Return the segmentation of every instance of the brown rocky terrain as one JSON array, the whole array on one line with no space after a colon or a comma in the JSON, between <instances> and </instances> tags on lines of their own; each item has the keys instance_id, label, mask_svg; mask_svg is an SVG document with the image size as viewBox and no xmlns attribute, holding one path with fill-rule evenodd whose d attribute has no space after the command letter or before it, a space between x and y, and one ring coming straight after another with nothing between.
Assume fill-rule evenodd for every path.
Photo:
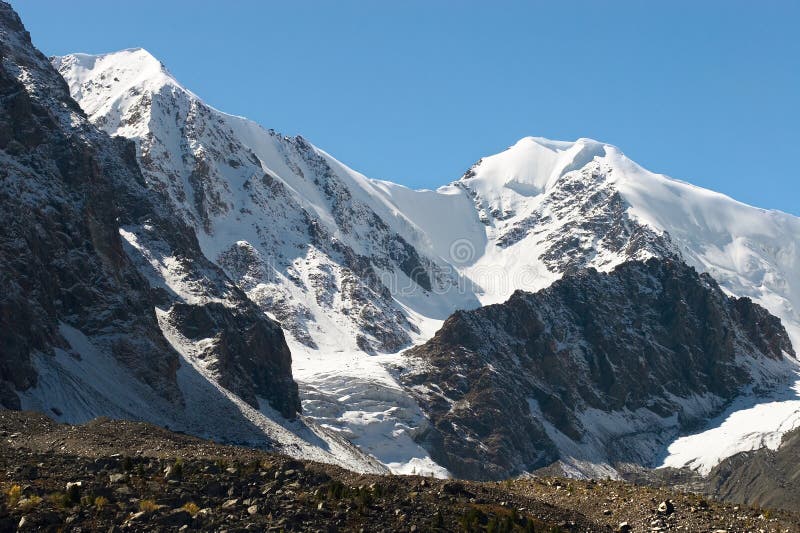
<instances>
[{"instance_id":1,"label":"brown rocky terrain","mask_svg":"<svg viewBox=\"0 0 800 533\"><path fill-rule=\"evenodd\" d=\"M100 419L78 426L58 424L40 414L0 410L0 531L191 531L545 531L799 531L800 515L719 503L699 496L611 481L580 481L548 477L484 483L405 476L358 475L332 466L293 460L284 456L251 449L220 445L141 423Z\"/></svg>"}]
</instances>

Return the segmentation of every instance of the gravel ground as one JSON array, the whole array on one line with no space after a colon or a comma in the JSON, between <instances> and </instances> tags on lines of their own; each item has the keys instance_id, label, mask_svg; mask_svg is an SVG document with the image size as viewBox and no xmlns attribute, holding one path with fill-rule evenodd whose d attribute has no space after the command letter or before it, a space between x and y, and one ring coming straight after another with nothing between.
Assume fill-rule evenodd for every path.
<instances>
[{"instance_id":1,"label":"gravel ground","mask_svg":"<svg viewBox=\"0 0 800 533\"><path fill-rule=\"evenodd\" d=\"M548 477L488 483L428 479L416 476L364 476L327 465L303 462L264 451L216 444L141 423L100 419L78 426L60 425L39 414L0 410L0 531L28 530L61 531L475 531L800 531L798 515L723 504L694 495L618 482L586 482Z\"/></svg>"}]
</instances>

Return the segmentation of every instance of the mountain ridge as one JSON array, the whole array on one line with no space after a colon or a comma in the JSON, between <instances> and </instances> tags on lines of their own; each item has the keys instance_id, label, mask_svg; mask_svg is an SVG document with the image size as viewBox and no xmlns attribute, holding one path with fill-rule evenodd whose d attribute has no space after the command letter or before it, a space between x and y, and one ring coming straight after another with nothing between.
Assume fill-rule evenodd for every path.
<instances>
[{"instance_id":1,"label":"mountain ridge","mask_svg":"<svg viewBox=\"0 0 800 533\"><path fill-rule=\"evenodd\" d=\"M795 354L781 322L748 298L726 297L709 275L702 275L678 261L651 258L644 262L626 262L603 274L591 268L569 274L537 293L515 292L508 301L453 314L431 340L407 352L416 361L402 377L423 406L433 425L419 436L437 460L459 477L482 479L505 479L560 461L574 473L592 476L607 475L620 463L651 465L660 456L660 446L718 412L747 389L767 391L785 385Z\"/></svg>"},{"instance_id":2,"label":"mountain ridge","mask_svg":"<svg viewBox=\"0 0 800 533\"><path fill-rule=\"evenodd\" d=\"M479 160L461 177L434 191L415 191L390 182L370 179L342 164L301 137L286 137L245 119L218 112L178 84L165 91L139 86L121 95L110 81L130 68L114 54L107 54L89 70L75 66L76 59L53 60L77 97L97 111L92 119L108 133L132 138L150 186L166 194L197 232L205 255L223 268L263 311L281 321L289 339L306 415L345 434L353 442L379 456L393 444L382 434L394 425L407 455L420 459L420 450L411 444L428 423L392 370L407 364L407 357L393 354L431 338L451 312L505 301L518 289L537 292L565 275L591 267L607 273L626 261L671 257L712 275L729 295L748 296L781 318L795 346L800 340L800 293L794 290L800 258L800 218L750 207L716 193L643 170L614 146L589 139L567 142L525 136L505 151ZM382 456L395 465L397 453Z\"/></svg>"}]
</instances>

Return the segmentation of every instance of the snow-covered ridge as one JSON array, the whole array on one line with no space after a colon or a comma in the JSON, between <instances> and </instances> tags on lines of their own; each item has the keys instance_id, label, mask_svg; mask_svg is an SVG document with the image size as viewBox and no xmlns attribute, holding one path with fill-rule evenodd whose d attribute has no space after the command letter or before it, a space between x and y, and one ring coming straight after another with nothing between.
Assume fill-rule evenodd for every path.
<instances>
[{"instance_id":1,"label":"snow-covered ridge","mask_svg":"<svg viewBox=\"0 0 800 533\"><path fill-rule=\"evenodd\" d=\"M195 228L205 256L222 267L265 312L281 321L301 364L297 373L307 413L363 445L378 423L393 425L407 437L414 408L396 416L394 391L366 408L344 398L333 417L326 399L342 391L343 362L375 352L395 352L428 339L446 317L455 310L504 301L517 289L535 291L548 286L570 269L593 267L607 272L626 260L671 255L713 276L728 293L750 297L782 319L795 347L800 346L800 219L787 214L750 207L725 196L644 170L611 145L589 139L566 142L526 136L504 152L480 159L464 176L434 191L419 191L363 176L300 137L285 137L250 121L215 110L177 82L159 61L141 48L97 56L78 54L52 60L93 122L109 133L135 140L140 164L150 187L167 195L179 213ZM391 379L391 375L375 371L368 379ZM402 472L411 461L391 461ZM327 369L315 376L314 361Z\"/></svg>"}]
</instances>

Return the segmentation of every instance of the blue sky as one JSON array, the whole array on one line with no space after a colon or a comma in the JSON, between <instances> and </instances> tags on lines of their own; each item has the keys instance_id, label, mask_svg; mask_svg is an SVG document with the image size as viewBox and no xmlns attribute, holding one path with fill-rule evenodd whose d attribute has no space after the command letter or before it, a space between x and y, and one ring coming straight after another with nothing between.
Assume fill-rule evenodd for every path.
<instances>
[{"instance_id":1,"label":"blue sky","mask_svg":"<svg viewBox=\"0 0 800 533\"><path fill-rule=\"evenodd\" d=\"M528 2L444 1L235 1L173 0L122 2L103 0L12 0L38 47L50 55L79 51L97 53L141 45L160 58L180 81L212 105L288 134L300 134L367 176L430 189L459 177L479 157L500 151L527 134L566 140L589 136L613 144L647 168L726 193L747 203L800 214L800 171L798 141L800 123L800 1L632 1L620 0Z\"/></svg>"}]
</instances>

